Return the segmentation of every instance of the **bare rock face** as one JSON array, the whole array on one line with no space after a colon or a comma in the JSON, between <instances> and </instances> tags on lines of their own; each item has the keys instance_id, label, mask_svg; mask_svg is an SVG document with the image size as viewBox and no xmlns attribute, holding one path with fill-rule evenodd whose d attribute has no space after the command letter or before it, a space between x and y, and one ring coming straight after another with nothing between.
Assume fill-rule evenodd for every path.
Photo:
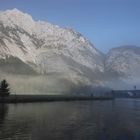
<instances>
[{"instance_id":1,"label":"bare rock face","mask_svg":"<svg viewBox=\"0 0 140 140\"><path fill-rule=\"evenodd\" d=\"M102 76L104 72L104 55L100 52L84 37L79 33L71 29L60 28L59 26L50 24L51 23L40 21L34 21L31 16L16 9L0 12L0 62L3 67L3 69L0 69L1 78L3 75L10 80L16 91L20 92L21 91L28 92L24 89L29 89L30 92L38 87L39 91L43 89L43 92L64 92L74 90L75 86L86 85L96 85L100 84L102 80ZM10 59L12 70L12 72L8 65L7 72L3 70ZM13 73L21 76L12 81ZM36 76L25 78L27 74L29 75L30 72L35 74ZM20 86L21 82L24 88L16 88L16 84ZM36 83L32 84L32 80L30 80L36 78ZM25 81L31 85L26 88L27 85L23 82ZM21 73L19 72L22 64L23 68ZM13 67L17 67L13 71ZM38 77L41 80L37 80ZM42 85L41 87L36 85Z\"/></svg>"},{"instance_id":2,"label":"bare rock face","mask_svg":"<svg viewBox=\"0 0 140 140\"><path fill-rule=\"evenodd\" d=\"M136 78L140 78L140 48L135 46L122 46L124 47L120 47L112 49L111 49L107 56L106 63L106 69L111 72L114 73L115 73L119 76L123 78L129 79L129 78L131 79Z\"/></svg>"}]
</instances>

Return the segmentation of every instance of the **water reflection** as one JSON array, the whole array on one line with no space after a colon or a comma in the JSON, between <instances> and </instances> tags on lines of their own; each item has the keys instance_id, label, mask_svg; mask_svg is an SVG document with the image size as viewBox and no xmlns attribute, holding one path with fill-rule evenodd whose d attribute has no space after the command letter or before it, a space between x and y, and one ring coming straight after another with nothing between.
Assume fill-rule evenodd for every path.
<instances>
[{"instance_id":1,"label":"water reflection","mask_svg":"<svg viewBox=\"0 0 140 140\"><path fill-rule=\"evenodd\" d=\"M4 104L0 104L0 128L3 123L4 123L6 115L7 115L8 109L8 105Z\"/></svg>"},{"instance_id":2,"label":"water reflection","mask_svg":"<svg viewBox=\"0 0 140 140\"><path fill-rule=\"evenodd\" d=\"M57 102L45 103L21 104L17 104L17 106L12 105L12 104L7 107L7 111L2 109L0 112L3 112L4 115L0 117L0 125L4 127L0 127L0 139L4 140L11 139L16 140L14 139L25 140L47 140L45 139L52 140L140 140L140 101L136 100L118 100L114 101L92 101L70 102Z\"/></svg>"}]
</instances>

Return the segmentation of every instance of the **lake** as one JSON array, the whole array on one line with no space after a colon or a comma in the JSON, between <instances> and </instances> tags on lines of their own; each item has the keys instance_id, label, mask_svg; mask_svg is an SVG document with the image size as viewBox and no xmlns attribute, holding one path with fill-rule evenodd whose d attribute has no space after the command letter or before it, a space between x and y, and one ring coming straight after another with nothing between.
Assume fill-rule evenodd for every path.
<instances>
[{"instance_id":1,"label":"lake","mask_svg":"<svg viewBox=\"0 0 140 140\"><path fill-rule=\"evenodd\" d=\"M15 104L6 104L4 105L0 104L0 140L140 140L140 99L115 99L117 100L97 101L80 101L58 102L37 103Z\"/></svg>"}]
</instances>

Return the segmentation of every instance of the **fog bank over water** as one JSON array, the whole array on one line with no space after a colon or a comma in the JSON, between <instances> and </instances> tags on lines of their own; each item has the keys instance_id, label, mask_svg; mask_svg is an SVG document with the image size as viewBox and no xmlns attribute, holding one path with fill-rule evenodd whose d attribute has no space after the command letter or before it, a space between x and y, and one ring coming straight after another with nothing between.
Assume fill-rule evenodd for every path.
<instances>
[{"instance_id":1,"label":"fog bank over water","mask_svg":"<svg viewBox=\"0 0 140 140\"><path fill-rule=\"evenodd\" d=\"M56 76L40 75L28 76L30 75L17 75L5 74L1 74L0 77L4 78L9 82L12 94L18 94L25 95L23 94L32 95L39 95L43 94L48 95L59 95L63 94L68 95L89 95L93 94L95 95L99 93L100 94L106 93L110 91L111 89L103 84L103 83L99 85L94 83L95 84L90 85L83 83L79 82L75 83L67 79L63 79L60 75L60 77Z\"/></svg>"},{"instance_id":2,"label":"fog bank over water","mask_svg":"<svg viewBox=\"0 0 140 140\"><path fill-rule=\"evenodd\" d=\"M33 76L25 75L20 75L2 74L4 75L0 75L1 79L4 78L9 82L12 94L31 95L39 95L43 94L48 95L70 95L88 95L95 94L93 95L100 94L105 94L111 92L111 90L129 90L134 89L134 85L136 85L138 90L140 88L139 84L140 80L129 80L131 81L118 80L102 82L103 83L99 85L93 84L95 85L88 85L80 83L73 83L69 80L67 79L63 79L59 77L53 76L55 77L50 76L38 75Z\"/></svg>"}]
</instances>

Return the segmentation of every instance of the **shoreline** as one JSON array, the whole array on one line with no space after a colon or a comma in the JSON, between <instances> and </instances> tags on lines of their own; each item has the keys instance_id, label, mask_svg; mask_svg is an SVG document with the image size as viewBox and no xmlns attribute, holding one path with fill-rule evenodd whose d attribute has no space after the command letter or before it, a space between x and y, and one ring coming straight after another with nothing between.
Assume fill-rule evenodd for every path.
<instances>
[{"instance_id":1,"label":"shoreline","mask_svg":"<svg viewBox=\"0 0 140 140\"><path fill-rule=\"evenodd\" d=\"M45 102L60 101L77 101L92 100L112 100L115 98L111 97L105 97L101 96L103 97L99 96L101 97L87 96L77 96L61 95L10 95L10 96L2 98L0 98L0 103L25 103L40 102Z\"/></svg>"}]
</instances>

